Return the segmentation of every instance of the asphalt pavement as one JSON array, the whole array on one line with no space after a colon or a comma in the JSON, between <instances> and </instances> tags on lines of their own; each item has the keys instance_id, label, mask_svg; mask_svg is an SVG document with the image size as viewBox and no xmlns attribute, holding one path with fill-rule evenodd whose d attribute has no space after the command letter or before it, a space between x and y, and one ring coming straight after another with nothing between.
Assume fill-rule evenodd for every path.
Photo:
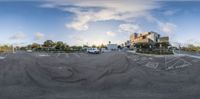
<instances>
[{"instance_id":1,"label":"asphalt pavement","mask_svg":"<svg viewBox=\"0 0 200 99\"><path fill-rule=\"evenodd\" d=\"M200 59L186 56L159 56L161 57L140 55L127 52L113 52L98 54L76 53L37 53L35 52L31 53L21 52L11 54L7 54L4 58L0 59L0 99L200 99Z\"/></svg>"}]
</instances>

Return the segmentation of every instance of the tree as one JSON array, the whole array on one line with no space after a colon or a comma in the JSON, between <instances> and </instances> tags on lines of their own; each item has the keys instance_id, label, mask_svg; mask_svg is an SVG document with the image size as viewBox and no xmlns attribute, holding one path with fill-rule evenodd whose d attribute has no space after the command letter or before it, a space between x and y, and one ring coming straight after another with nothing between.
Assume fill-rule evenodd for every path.
<instances>
[{"instance_id":1,"label":"tree","mask_svg":"<svg viewBox=\"0 0 200 99\"><path fill-rule=\"evenodd\" d=\"M86 45L83 45L84 48L88 48L90 46Z\"/></svg>"},{"instance_id":2,"label":"tree","mask_svg":"<svg viewBox=\"0 0 200 99\"><path fill-rule=\"evenodd\" d=\"M107 48L107 46L103 44L102 45L101 43L100 48Z\"/></svg>"},{"instance_id":3,"label":"tree","mask_svg":"<svg viewBox=\"0 0 200 99\"><path fill-rule=\"evenodd\" d=\"M56 44L55 48L60 50L64 50L66 47L66 46L62 41L58 41Z\"/></svg>"},{"instance_id":4,"label":"tree","mask_svg":"<svg viewBox=\"0 0 200 99\"><path fill-rule=\"evenodd\" d=\"M43 45L44 47L48 47L48 48L56 46L55 45L55 43L51 40L46 40Z\"/></svg>"},{"instance_id":5,"label":"tree","mask_svg":"<svg viewBox=\"0 0 200 99\"><path fill-rule=\"evenodd\" d=\"M31 46L32 49L36 49L40 48L40 44L35 43L34 42Z\"/></svg>"},{"instance_id":6,"label":"tree","mask_svg":"<svg viewBox=\"0 0 200 99\"><path fill-rule=\"evenodd\" d=\"M72 46L71 48L75 51L81 51L82 50L82 46Z\"/></svg>"},{"instance_id":7,"label":"tree","mask_svg":"<svg viewBox=\"0 0 200 99\"><path fill-rule=\"evenodd\" d=\"M96 48L96 45L92 45L92 48Z\"/></svg>"},{"instance_id":8,"label":"tree","mask_svg":"<svg viewBox=\"0 0 200 99\"><path fill-rule=\"evenodd\" d=\"M121 45L118 45L118 49L122 49Z\"/></svg>"},{"instance_id":9,"label":"tree","mask_svg":"<svg viewBox=\"0 0 200 99\"><path fill-rule=\"evenodd\" d=\"M12 46L6 45L2 45L4 46L0 46L0 52L4 52L11 51L12 50Z\"/></svg>"},{"instance_id":10,"label":"tree","mask_svg":"<svg viewBox=\"0 0 200 99\"><path fill-rule=\"evenodd\" d=\"M190 51L200 51L200 47L198 46L194 46L196 45L189 44L188 47L185 48L185 50Z\"/></svg>"},{"instance_id":11,"label":"tree","mask_svg":"<svg viewBox=\"0 0 200 99\"><path fill-rule=\"evenodd\" d=\"M65 44L65 49L63 50L68 51L70 50L70 49L69 45Z\"/></svg>"}]
</instances>

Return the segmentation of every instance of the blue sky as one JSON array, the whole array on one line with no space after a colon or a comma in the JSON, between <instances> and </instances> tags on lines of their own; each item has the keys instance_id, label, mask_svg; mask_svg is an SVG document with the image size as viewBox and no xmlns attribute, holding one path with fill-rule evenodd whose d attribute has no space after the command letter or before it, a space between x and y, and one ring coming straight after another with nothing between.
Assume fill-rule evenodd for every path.
<instances>
[{"instance_id":1,"label":"blue sky","mask_svg":"<svg viewBox=\"0 0 200 99\"><path fill-rule=\"evenodd\" d=\"M35 42L37 43L41 43L47 39L51 39L55 41L63 41L69 45L96 44L107 44L109 40L110 42L120 44L128 40L131 33L138 32L154 31L159 33L164 36L169 36L172 43L178 42L183 44L187 44L191 43L196 45L200 45L200 35L199 31L200 21L200 2L196 1L180 1L182 0L174 1L160 1L150 0L146 1L138 0L112 0L108 1L86 0L44 0L42 1L27 2L21 1L8 1L10 2L2 1L0 3L0 44L27 44Z\"/></svg>"}]
</instances>

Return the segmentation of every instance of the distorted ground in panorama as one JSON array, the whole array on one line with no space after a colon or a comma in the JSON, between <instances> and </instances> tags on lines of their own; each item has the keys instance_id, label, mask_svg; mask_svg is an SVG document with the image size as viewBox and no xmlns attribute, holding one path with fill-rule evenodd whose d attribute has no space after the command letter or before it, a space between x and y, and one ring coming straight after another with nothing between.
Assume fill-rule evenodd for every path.
<instances>
[{"instance_id":1,"label":"distorted ground in panorama","mask_svg":"<svg viewBox=\"0 0 200 99\"><path fill-rule=\"evenodd\" d=\"M0 55L5 57L0 59L0 98L3 99L170 99L196 99L200 98L199 91L200 93L200 64L200 59L193 58L185 56L176 56L172 55L166 56L149 56L137 54L126 52L116 52L97 54L75 53L33 53L17 52L19 53L12 54Z\"/></svg>"}]
</instances>

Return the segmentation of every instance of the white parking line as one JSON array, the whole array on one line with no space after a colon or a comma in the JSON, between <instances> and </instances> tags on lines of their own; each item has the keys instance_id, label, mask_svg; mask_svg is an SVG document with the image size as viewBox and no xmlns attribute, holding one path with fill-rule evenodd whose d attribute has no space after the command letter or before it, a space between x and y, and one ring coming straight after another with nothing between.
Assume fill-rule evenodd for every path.
<instances>
[{"instance_id":1,"label":"white parking line","mask_svg":"<svg viewBox=\"0 0 200 99\"><path fill-rule=\"evenodd\" d=\"M4 59L9 55L7 53L2 53L0 56L1 61L2 60Z\"/></svg>"},{"instance_id":2,"label":"white parking line","mask_svg":"<svg viewBox=\"0 0 200 99\"><path fill-rule=\"evenodd\" d=\"M165 57L165 64L167 64L176 60L180 58L181 57Z\"/></svg>"},{"instance_id":3,"label":"white parking line","mask_svg":"<svg viewBox=\"0 0 200 99\"><path fill-rule=\"evenodd\" d=\"M171 60L172 65L168 67L167 67L167 71L168 70L174 69L187 67L192 65L192 64L184 59L180 58L179 58L175 61L177 62L172 63L172 62ZM165 65L167 66L167 64ZM168 63L169 63L169 62L168 61ZM180 63L182 64L179 64Z\"/></svg>"},{"instance_id":4,"label":"white parking line","mask_svg":"<svg viewBox=\"0 0 200 99\"><path fill-rule=\"evenodd\" d=\"M153 69L157 69L157 68L159 64L158 62L148 62L145 66Z\"/></svg>"},{"instance_id":5,"label":"white parking line","mask_svg":"<svg viewBox=\"0 0 200 99\"><path fill-rule=\"evenodd\" d=\"M57 53L56 58L58 58L61 54L62 53Z\"/></svg>"},{"instance_id":6,"label":"white parking line","mask_svg":"<svg viewBox=\"0 0 200 99\"><path fill-rule=\"evenodd\" d=\"M193 59L195 60L191 60L194 62L200 62L200 59Z\"/></svg>"},{"instance_id":7,"label":"white parking line","mask_svg":"<svg viewBox=\"0 0 200 99\"><path fill-rule=\"evenodd\" d=\"M49 54L39 53L37 54L36 55L36 56L43 57L51 56Z\"/></svg>"},{"instance_id":8,"label":"white parking line","mask_svg":"<svg viewBox=\"0 0 200 99\"><path fill-rule=\"evenodd\" d=\"M45 57L50 55L38 55L41 57Z\"/></svg>"},{"instance_id":9,"label":"white parking line","mask_svg":"<svg viewBox=\"0 0 200 99\"><path fill-rule=\"evenodd\" d=\"M0 60L5 59L5 57L1 57L0 55Z\"/></svg>"},{"instance_id":10,"label":"white parking line","mask_svg":"<svg viewBox=\"0 0 200 99\"><path fill-rule=\"evenodd\" d=\"M77 58L81 58L79 57L81 56L76 53L71 53L71 55Z\"/></svg>"}]
</instances>

